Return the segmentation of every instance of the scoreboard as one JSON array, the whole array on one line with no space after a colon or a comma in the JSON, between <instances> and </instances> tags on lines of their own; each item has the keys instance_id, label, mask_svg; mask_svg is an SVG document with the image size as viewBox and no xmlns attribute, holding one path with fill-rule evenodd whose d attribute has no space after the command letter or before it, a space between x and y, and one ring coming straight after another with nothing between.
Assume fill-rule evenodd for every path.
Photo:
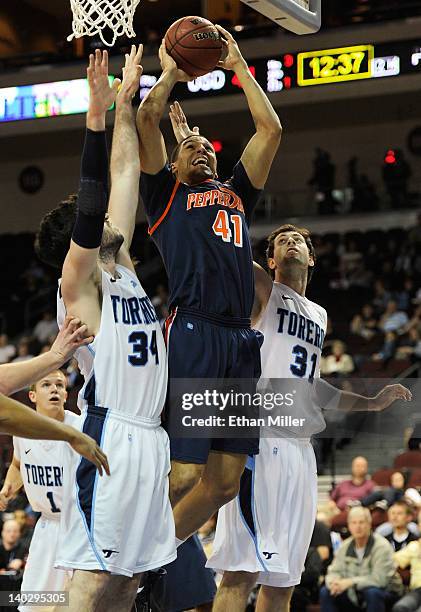
<instances>
[{"instance_id":1,"label":"scoreboard","mask_svg":"<svg viewBox=\"0 0 421 612\"><path fill-rule=\"evenodd\" d=\"M328 85L345 87L350 81L385 78L392 78L404 75L421 73L421 37L416 39L386 43L349 44L335 48L295 53L282 53L268 57L248 60L249 69L265 92L269 94L307 87L319 87ZM86 112L88 105L88 87L85 79L72 80L21 86L18 85L0 89L0 122L14 121L80 113ZM241 83L233 73L217 68L212 72L187 83L178 83L173 92L173 97L182 100L219 96L241 94ZM143 73L140 83L140 89L133 103L138 104L153 86L159 77L160 71Z\"/></svg>"}]
</instances>

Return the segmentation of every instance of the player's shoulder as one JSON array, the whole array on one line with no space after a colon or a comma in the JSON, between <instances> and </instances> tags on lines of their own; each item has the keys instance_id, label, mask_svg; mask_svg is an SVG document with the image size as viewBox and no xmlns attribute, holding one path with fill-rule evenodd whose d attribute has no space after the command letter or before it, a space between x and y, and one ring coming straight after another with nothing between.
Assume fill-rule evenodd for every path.
<instances>
[{"instance_id":1,"label":"player's shoulder","mask_svg":"<svg viewBox=\"0 0 421 612\"><path fill-rule=\"evenodd\" d=\"M66 425L70 425L74 427L77 427L81 419L81 415L73 412L69 410L65 410L64 415L64 422Z\"/></svg>"}]
</instances>

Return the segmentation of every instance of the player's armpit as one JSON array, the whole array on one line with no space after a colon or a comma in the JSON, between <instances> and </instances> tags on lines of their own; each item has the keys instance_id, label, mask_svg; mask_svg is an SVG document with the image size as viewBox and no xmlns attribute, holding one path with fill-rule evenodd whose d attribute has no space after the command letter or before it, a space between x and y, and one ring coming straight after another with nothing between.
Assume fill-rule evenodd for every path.
<instances>
[{"instance_id":1,"label":"player's armpit","mask_svg":"<svg viewBox=\"0 0 421 612\"><path fill-rule=\"evenodd\" d=\"M273 285L273 282L267 273L260 265L253 261L254 278L255 284L255 297L252 312L252 324L254 325L260 317L266 307L269 300Z\"/></svg>"},{"instance_id":2,"label":"player's armpit","mask_svg":"<svg viewBox=\"0 0 421 612\"><path fill-rule=\"evenodd\" d=\"M261 130L256 132L247 145L241 157L241 160L252 185L257 189L263 189L267 180L272 164L281 140L281 129L278 130Z\"/></svg>"}]
</instances>

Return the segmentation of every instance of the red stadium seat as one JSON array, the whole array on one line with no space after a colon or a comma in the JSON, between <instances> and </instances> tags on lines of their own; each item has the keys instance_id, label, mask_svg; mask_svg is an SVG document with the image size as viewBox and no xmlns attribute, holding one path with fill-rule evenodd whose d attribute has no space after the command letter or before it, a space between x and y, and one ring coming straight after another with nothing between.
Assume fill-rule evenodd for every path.
<instances>
[{"instance_id":1,"label":"red stadium seat","mask_svg":"<svg viewBox=\"0 0 421 612\"><path fill-rule=\"evenodd\" d=\"M386 487L390 486L390 481L391 475L397 470L390 468L384 468L378 470L371 475L371 479L379 486Z\"/></svg>"},{"instance_id":2,"label":"red stadium seat","mask_svg":"<svg viewBox=\"0 0 421 612\"><path fill-rule=\"evenodd\" d=\"M408 488L412 487L413 488L421 487L421 467L419 468L411 470L411 474L408 482L407 485Z\"/></svg>"},{"instance_id":3,"label":"red stadium seat","mask_svg":"<svg viewBox=\"0 0 421 612\"><path fill-rule=\"evenodd\" d=\"M395 457L394 464L394 468L398 469L405 468L421 468L421 451L407 451Z\"/></svg>"}]
</instances>

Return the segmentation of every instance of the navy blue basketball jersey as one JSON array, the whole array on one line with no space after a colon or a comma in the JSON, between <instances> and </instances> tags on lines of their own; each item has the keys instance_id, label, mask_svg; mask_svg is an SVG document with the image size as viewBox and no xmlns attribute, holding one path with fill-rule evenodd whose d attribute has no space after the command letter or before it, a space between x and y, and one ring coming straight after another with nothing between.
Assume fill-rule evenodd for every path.
<instances>
[{"instance_id":1,"label":"navy blue basketball jersey","mask_svg":"<svg viewBox=\"0 0 421 612\"><path fill-rule=\"evenodd\" d=\"M168 164L155 175L141 174L141 191L149 224L149 230L162 255L169 279L170 307L180 306L217 314L246 318L250 317L254 296L254 283L251 248L248 228L252 212L262 192L252 186L241 160L234 168L232 179L223 183L215 179L209 179L192 187L180 182L173 176Z\"/></svg>"}]
</instances>

